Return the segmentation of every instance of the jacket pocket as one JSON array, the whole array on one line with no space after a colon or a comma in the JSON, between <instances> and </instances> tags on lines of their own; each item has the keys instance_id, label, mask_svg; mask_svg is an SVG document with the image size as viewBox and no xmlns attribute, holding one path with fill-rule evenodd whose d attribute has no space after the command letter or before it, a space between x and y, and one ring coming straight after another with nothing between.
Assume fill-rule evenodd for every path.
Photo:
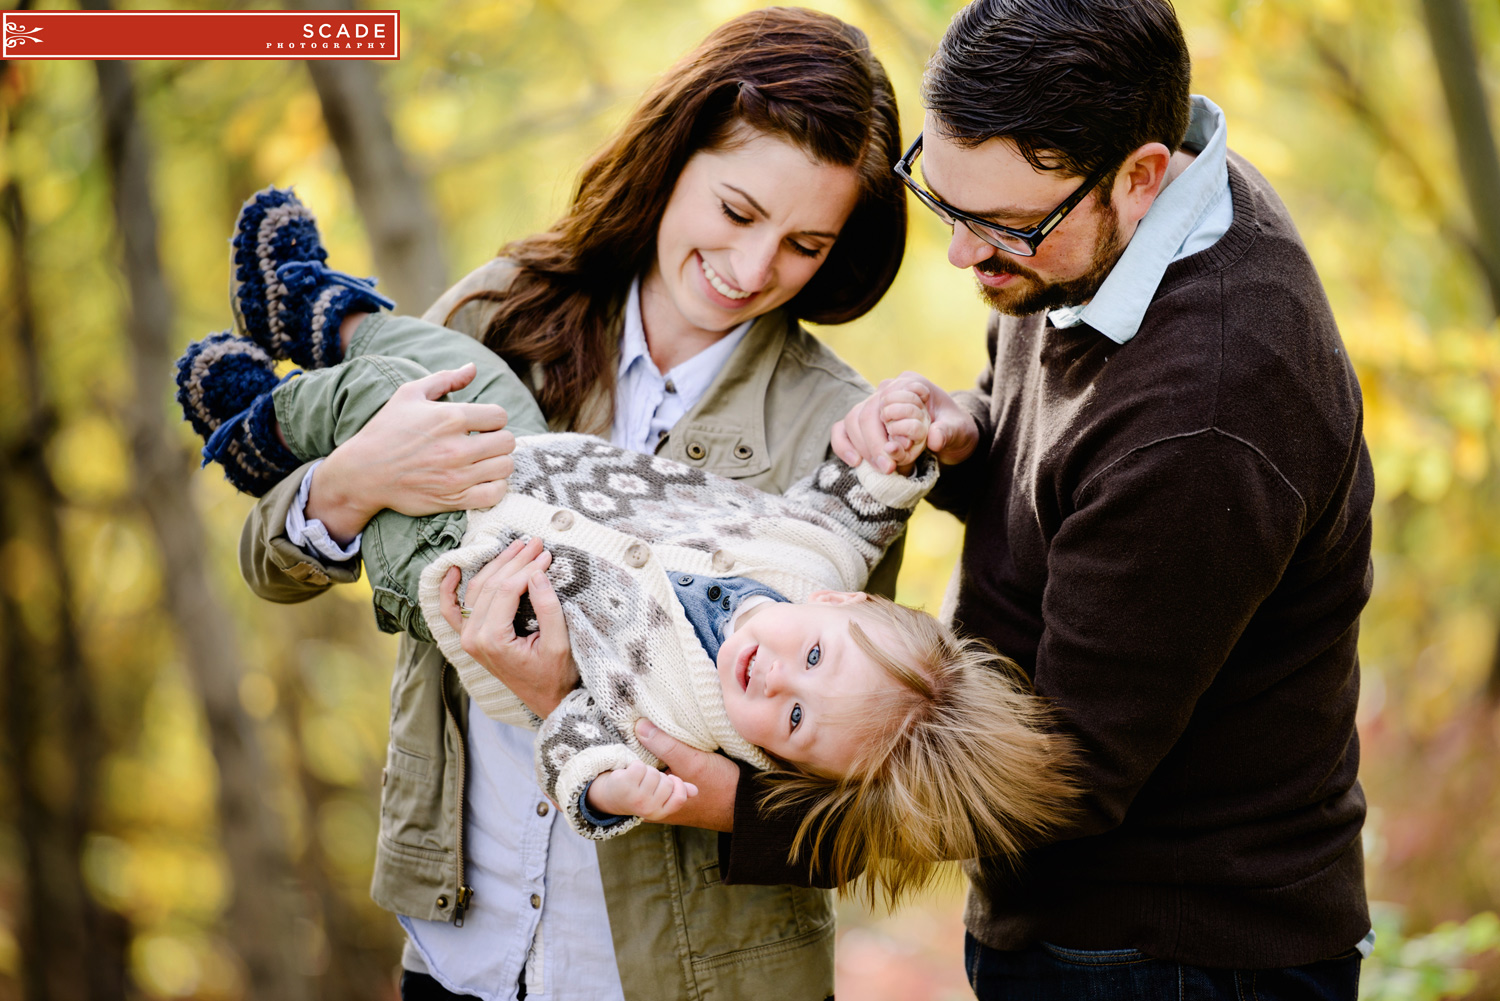
<instances>
[{"instance_id":1,"label":"jacket pocket","mask_svg":"<svg viewBox=\"0 0 1500 1001\"><path fill-rule=\"evenodd\" d=\"M427 759L393 745L388 748L387 763L382 773L380 831L382 842L403 848L429 852L448 853L453 840L445 834L450 825L444 815L442 770Z\"/></svg>"},{"instance_id":2,"label":"jacket pocket","mask_svg":"<svg viewBox=\"0 0 1500 1001\"><path fill-rule=\"evenodd\" d=\"M678 827L678 866L686 933L694 966L710 968L745 962L753 964L773 953L794 950L827 935L831 944L834 925L832 898L828 891L781 886L725 885L720 879L717 834Z\"/></svg>"},{"instance_id":3,"label":"jacket pocket","mask_svg":"<svg viewBox=\"0 0 1500 1001\"><path fill-rule=\"evenodd\" d=\"M449 744L442 689L445 662L437 648L403 636L391 685L390 739L382 779L380 826L382 843L425 852L452 852L458 807L449 788Z\"/></svg>"}]
</instances>

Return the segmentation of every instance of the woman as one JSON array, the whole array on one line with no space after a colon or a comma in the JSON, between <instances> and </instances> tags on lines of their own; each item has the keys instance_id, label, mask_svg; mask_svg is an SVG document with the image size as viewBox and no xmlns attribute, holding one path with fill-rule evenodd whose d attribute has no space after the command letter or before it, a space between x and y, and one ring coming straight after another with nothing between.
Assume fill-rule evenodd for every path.
<instances>
[{"instance_id":1,"label":"woman","mask_svg":"<svg viewBox=\"0 0 1500 1001\"><path fill-rule=\"evenodd\" d=\"M445 295L426 315L479 338L509 362L554 429L584 430L779 492L826 457L829 427L870 389L795 321L842 322L866 313L888 288L900 264L905 233L905 197L891 167L899 155L899 127L892 89L861 32L825 14L781 8L750 13L721 27L654 85L621 130L585 167L570 212L548 232L516 242ZM557 998L822 997L832 993L833 911L824 890L723 884L719 835L699 828L647 826L596 847L572 834L531 780L531 734L468 712L468 701L436 648L403 638L393 684L391 734L372 896L402 917L408 932L403 997L544 995ZM259 503L242 537L242 568L258 594L277 601L300 601L358 573L340 548L382 507L413 515L490 504L507 467L508 433L489 434L499 423L488 409L428 403L463 381L449 372L414 384L320 466L293 474ZM734 807L743 845L753 843L754 792L743 782ZM899 556L895 551L870 583L889 594ZM511 653L491 650L489 667L502 675L517 668ZM551 645L549 670L562 674L566 645Z\"/></svg>"}]
</instances>

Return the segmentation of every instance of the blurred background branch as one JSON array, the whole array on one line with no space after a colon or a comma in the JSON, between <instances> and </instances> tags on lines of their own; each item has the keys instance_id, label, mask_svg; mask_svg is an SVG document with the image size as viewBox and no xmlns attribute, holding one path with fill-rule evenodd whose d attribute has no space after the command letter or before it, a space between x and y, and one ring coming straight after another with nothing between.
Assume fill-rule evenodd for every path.
<instances>
[{"instance_id":1,"label":"blurred background branch","mask_svg":"<svg viewBox=\"0 0 1500 1001\"><path fill-rule=\"evenodd\" d=\"M424 187L410 168L395 138L386 108L376 62L353 60L308 60L305 65L318 94L323 115L366 227L385 291L410 315L420 315L446 288L448 283L439 222L431 209ZM330 4L324 0L298 0L296 7L306 10L352 9L347 0Z\"/></svg>"},{"instance_id":2,"label":"blurred background branch","mask_svg":"<svg viewBox=\"0 0 1500 1001\"><path fill-rule=\"evenodd\" d=\"M1478 234L1477 247L1496 313L1500 316L1500 154L1497 149L1469 12L1465 0L1422 0L1425 21L1442 87L1463 183Z\"/></svg>"},{"instance_id":3,"label":"blurred background branch","mask_svg":"<svg viewBox=\"0 0 1500 1001\"><path fill-rule=\"evenodd\" d=\"M0 547L13 556L23 544L35 558L28 567L8 559L0 619L5 632L5 686L9 779L17 804L17 825L26 886L20 941L37 962L28 965L23 985L28 999L124 999L126 992L124 953L128 929L120 916L103 908L86 890L81 866L85 839L92 829L103 741L95 705L96 690L85 660L73 601L74 576L61 526L66 504L47 463L46 450L58 424L55 406L46 394L30 270L36 265L20 183L11 177L0 191L10 261L7 350L18 365L18 410L0 447ZM19 101L9 108L8 130L18 128L26 109ZM94 960L80 965L75 958L86 955ZM0 64L0 84L7 69Z\"/></svg>"},{"instance_id":4,"label":"blurred background branch","mask_svg":"<svg viewBox=\"0 0 1500 1001\"><path fill-rule=\"evenodd\" d=\"M218 597L204 560L203 527L193 503L190 478L194 466L172 433L163 402L171 397L173 309L160 261L147 138L137 112L137 99L130 66L124 62L96 61L104 137L103 147L126 280L126 318L135 393L128 432L135 469L134 500L146 514L160 555L167 609L203 707L218 775L219 831L234 888L228 926L245 967L250 996L296 1000L310 996L296 963L296 887L275 813L264 808L264 790L271 786L256 726L239 702L239 683L244 673L232 618Z\"/></svg>"}]
</instances>

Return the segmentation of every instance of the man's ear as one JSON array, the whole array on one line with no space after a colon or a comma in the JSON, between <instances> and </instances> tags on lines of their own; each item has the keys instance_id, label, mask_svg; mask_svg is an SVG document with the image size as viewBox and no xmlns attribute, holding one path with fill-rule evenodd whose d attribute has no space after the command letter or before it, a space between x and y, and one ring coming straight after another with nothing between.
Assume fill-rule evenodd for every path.
<instances>
[{"instance_id":1,"label":"man's ear","mask_svg":"<svg viewBox=\"0 0 1500 1001\"><path fill-rule=\"evenodd\" d=\"M1111 198L1118 206L1122 222L1132 226L1145 216L1163 187L1171 160L1171 152L1163 143L1154 142L1145 144L1127 157L1117 173Z\"/></svg>"},{"instance_id":2,"label":"man's ear","mask_svg":"<svg viewBox=\"0 0 1500 1001\"><path fill-rule=\"evenodd\" d=\"M819 590L809 594L808 603L839 605L857 604L868 600L869 594L862 592L853 592L830 590Z\"/></svg>"}]
</instances>

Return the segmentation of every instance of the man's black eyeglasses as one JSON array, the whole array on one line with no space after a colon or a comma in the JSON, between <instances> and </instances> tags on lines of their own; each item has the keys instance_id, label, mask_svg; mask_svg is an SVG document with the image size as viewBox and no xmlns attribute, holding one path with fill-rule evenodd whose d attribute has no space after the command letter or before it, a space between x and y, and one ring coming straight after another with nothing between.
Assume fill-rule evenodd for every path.
<instances>
[{"instance_id":1,"label":"man's black eyeglasses","mask_svg":"<svg viewBox=\"0 0 1500 1001\"><path fill-rule=\"evenodd\" d=\"M1040 243L1087 195L1110 170L1102 165L1086 177L1077 189L1035 226L1027 229L1016 229L1000 225L949 206L919 184L912 175L912 168L923 146L923 137L920 133L893 169L925 205L950 227L961 221L977 237L993 247L1021 257L1034 256Z\"/></svg>"}]
</instances>

